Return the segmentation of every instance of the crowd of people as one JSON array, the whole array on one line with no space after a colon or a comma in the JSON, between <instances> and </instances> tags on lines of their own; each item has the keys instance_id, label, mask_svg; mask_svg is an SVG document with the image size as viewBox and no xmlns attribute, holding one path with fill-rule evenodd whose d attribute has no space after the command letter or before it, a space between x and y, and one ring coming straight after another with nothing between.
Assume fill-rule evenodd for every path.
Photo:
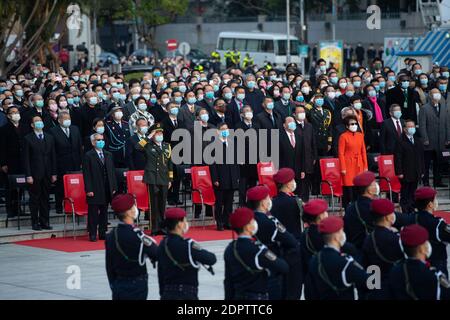
<instances>
[{"instance_id":1,"label":"crowd of people","mask_svg":"<svg viewBox=\"0 0 450 320\"><path fill-rule=\"evenodd\" d=\"M244 70L232 67L221 73L192 69L165 59L139 79L128 79L121 73L109 73L100 69L51 70L43 65L32 66L26 73L9 75L0 81L0 162L2 182L6 188L7 214L17 216L19 193L9 185L8 175L22 175L26 177L33 230L49 229L49 193L55 191L56 213L62 213L63 175L83 171L88 208L88 229L91 242L106 238L108 207L114 197L123 193L124 187L116 178L115 169L144 170L144 181L149 187L151 232L157 234L163 231L166 205L180 206L180 188L186 167L204 165L193 157L188 163L173 164L170 151L178 144L171 139L175 129L182 128L193 132L196 123L204 130L216 129L216 141L222 142L225 155L230 152L230 129L254 130L257 134L260 129L279 131L279 168L291 170L279 178L280 194L272 201L265 190L258 189L257 165L253 163L211 164L210 169L216 200L214 207L206 206L206 215L215 216L218 230L233 229L246 238L255 236L272 251L255 250L253 242L228 248L225 255L228 272L225 279L226 297L233 297L239 279L246 282L245 272L263 281L257 291L239 290L238 298L298 298L303 279L317 291L307 291L310 297L324 297L321 284L333 293L329 297L347 297L354 283L360 284L366 279L353 259L334 254L345 247L345 234L357 251L354 255L373 243L376 253L389 270L400 256L385 258L383 250L392 250L394 231L386 243L376 245L377 240L368 241L365 236L377 234L378 227L391 231L392 225L407 225L414 216L415 222L429 230L427 234L417 226L406 230L402 239L409 257L422 260L429 255L428 244L433 246L434 267L447 275L445 244L450 228L442 221L425 215L437 210L436 193L429 190L431 166L433 173L432 185L436 188L445 187L441 178L448 165L444 151L450 147L449 68L436 65L427 73L414 58L405 59L405 68L396 72L385 66L380 58L374 58L367 67L360 66L345 75L321 58L316 61L314 74L305 78L294 63L283 69L250 66ZM300 208L298 199L310 204L310 196L320 195L321 177L318 159L331 156L339 158L344 192L342 203L345 223L325 217L323 204L313 203L310 209L303 207L308 228L305 234L297 212ZM400 195L394 195L393 200L400 203L401 215L395 214L391 203L374 204L381 191L374 178L362 177L375 166L374 154L394 155L395 170L402 186ZM254 214L244 213L245 218L232 218L234 192L239 191L239 206L250 206ZM174 214L182 225L173 222L170 227L183 235L185 217L179 213ZM338 267L343 268L342 282L336 282ZM419 183L425 188L426 197L422 199L418 188ZM196 206L193 215L199 217L202 206ZM267 281L264 268L274 271ZM305 248L301 249L299 242L306 235ZM277 261L279 254L287 261ZM202 151L209 145L203 142ZM191 259L187 267L196 263ZM311 256L311 264L305 256Z\"/></svg>"}]
</instances>

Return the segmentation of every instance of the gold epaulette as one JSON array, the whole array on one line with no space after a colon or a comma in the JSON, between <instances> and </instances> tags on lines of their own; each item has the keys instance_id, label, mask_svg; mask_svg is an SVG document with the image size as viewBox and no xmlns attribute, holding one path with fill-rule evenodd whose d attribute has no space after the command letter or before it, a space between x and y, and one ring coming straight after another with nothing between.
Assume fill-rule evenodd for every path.
<instances>
[{"instance_id":1,"label":"gold epaulette","mask_svg":"<svg viewBox=\"0 0 450 320\"><path fill-rule=\"evenodd\" d=\"M145 148L145 146L149 143L145 140L147 139L143 139L139 141L139 145L143 148Z\"/></svg>"}]
</instances>

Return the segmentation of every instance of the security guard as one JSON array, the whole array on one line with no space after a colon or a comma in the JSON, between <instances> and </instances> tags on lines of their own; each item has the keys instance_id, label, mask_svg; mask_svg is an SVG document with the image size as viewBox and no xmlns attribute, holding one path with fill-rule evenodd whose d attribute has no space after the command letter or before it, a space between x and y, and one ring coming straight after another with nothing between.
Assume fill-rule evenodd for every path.
<instances>
[{"instance_id":1,"label":"security guard","mask_svg":"<svg viewBox=\"0 0 450 320\"><path fill-rule=\"evenodd\" d=\"M238 208L234 213L230 215L230 224L233 230L238 234L238 238L230 243L227 247L224 254L225 266L225 278L224 282L225 294L225 300L269 300L268 287L268 275L272 273L287 273L289 268L286 262L279 258L263 244L254 241L253 237L258 232L258 225L255 219L253 210L246 208Z\"/></svg>"},{"instance_id":2,"label":"security guard","mask_svg":"<svg viewBox=\"0 0 450 320\"><path fill-rule=\"evenodd\" d=\"M144 182L148 185L150 201L150 229L153 234L161 234L160 224L162 220L166 205L168 190L170 188L173 177L173 168L171 160L171 149L170 144L163 142L163 129L159 123L152 126L150 130L150 137L143 139L138 143L137 148L143 150L145 154L146 162L144 173Z\"/></svg>"},{"instance_id":3,"label":"security guard","mask_svg":"<svg viewBox=\"0 0 450 320\"><path fill-rule=\"evenodd\" d=\"M236 68L240 68L241 52L236 49L234 49L231 56L232 66L232 67Z\"/></svg>"},{"instance_id":4,"label":"security guard","mask_svg":"<svg viewBox=\"0 0 450 320\"><path fill-rule=\"evenodd\" d=\"M215 51L211 52L211 66L213 70L214 73L220 73L221 67L220 69L221 63L221 57L219 52Z\"/></svg>"},{"instance_id":5,"label":"security guard","mask_svg":"<svg viewBox=\"0 0 450 320\"><path fill-rule=\"evenodd\" d=\"M393 203L387 199L374 199L371 204L370 209L374 224L374 229L366 238L363 245L362 254L362 263L363 267L376 266L380 267L381 283L381 288L370 290L367 297L370 300L386 300L390 298L388 286L389 286L389 273L394 264L405 258L404 253L400 243L400 238L398 232L393 226L395 224L396 216L394 211L395 207Z\"/></svg>"},{"instance_id":6,"label":"security guard","mask_svg":"<svg viewBox=\"0 0 450 320\"><path fill-rule=\"evenodd\" d=\"M362 267L351 256L341 253L341 249L347 239L343 230L344 224L343 220L339 217L328 217L321 221L319 225L319 231L323 236L325 247L312 258L305 284L305 298L313 300L356 300L355 289L360 289L359 296L367 290L367 280L369 276Z\"/></svg>"},{"instance_id":7,"label":"security guard","mask_svg":"<svg viewBox=\"0 0 450 320\"><path fill-rule=\"evenodd\" d=\"M209 271L214 275L212 267L217 261L215 254L202 249L196 242L191 239L185 239L184 236L189 230L189 224L186 218L186 212L180 208L168 208L165 213L165 217L164 226L168 234L162 241L158 249L158 275L161 300L198 300L198 271L202 265L206 265Z\"/></svg>"},{"instance_id":8,"label":"security guard","mask_svg":"<svg viewBox=\"0 0 450 320\"><path fill-rule=\"evenodd\" d=\"M121 106L117 105L111 109L110 115L110 119L106 121L106 149L112 153L113 155L114 164L116 168L126 168L126 155L125 146L127 141L130 137L130 130L128 122L122 120L123 118L123 111ZM120 192L124 190L118 190Z\"/></svg>"},{"instance_id":9,"label":"security guard","mask_svg":"<svg viewBox=\"0 0 450 320\"><path fill-rule=\"evenodd\" d=\"M298 243L303 229L303 224L301 218L301 211L302 205L301 201L294 193L296 188L295 173L291 168L281 168L273 177L273 178L278 187L279 191L278 195L273 200L271 214L281 222L286 227L287 231L295 237ZM285 253L282 257L288 264L290 268L288 273L284 276L283 285L284 298L288 300L300 300L303 282L302 259L300 253L300 246L297 250L289 250L290 254Z\"/></svg>"},{"instance_id":10,"label":"security guard","mask_svg":"<svg viewBox=\"0 0 450 320\"><path fill-rule=\"evenodd\" d=\"M446 243L450 243L450 226L441 218L436 217L432 214L438 209L437 191L430 187L423 187L416 190L415 195L415 204L417 211L414 215L415 224L416 223L424 227L428 231L433 252L429 260L429 261L433 267L442 272L448 277L447 260L447 247Z\"/></svg>"},{"instance_id":11,"label":"security guard","mask_svg":"<svg viewBox=\"0 0 450 320\"><path fill-rule=\"evenodd\" d=\"M228 69L232 67L232 63L233 53L229 50L228 49L224 55L225 60L226 64L226 68Z\"/></svg>"},{"instance_id":12,"label":"security guard","mask_svg":"<svg viewBox=\"0 0 450 320\"><path fill-rule=\"evenodd\" d=\"M303 205L303 212L302 219L308 226L303 232L300 237L300 242L302 261L302 267L304 278L306 278L311 258L323 248L324 244L322 234L320 234L318 227L321 221L328 217L328 203L322 199L313 199ZM358 260L359 256L358 250L350 243L346 242L342 248L342 252L346 253Z\"/></svg>"},{"instance_id":13,"label":"security guard","mask_svg":"<svg viewBox=\"0 0 450 320\"><path fill-rule=\"evenodd\" d=\"M148 293L148 276L145 261L147 256L155 264L157 257L157 249L158 247L153 239L145 235L140 229L135 227L134 223L138 216L138 210L135 205L134 197L130 194L120 194L113 199L111 204L112 208L118 217L120 221L117 227L107 234L105 243L106 251L106 267L109 284L112 291L112 296L113 300L146 300Z\"/></svg>"},{"instance_id":14,"label":"security guard","mask_svg":"<svg viewBox=\"0 0 450 320\"><path fill-rule=\"evenodd\" d=\"M245 69L253 66L254 64L254 59L250 57L249 53L246 53L246 54L243 60L243 68Z\"/></svg>"},{"instance_id":15,"label":"security guard","mask_svg":"<svg viewBox=\"0 0 450 320\"><path fill-rule=\"evenodd\" d=\"M258 232L256 233L256 237L261 243L265 245L277 256L282 257L286 255L295 254L299 252L299 244L293 235L285 230L286 229L277 218L273 217L270 212L272 208L272 201L269 194L269 188L265 186L256 186L247 190L247 197L249 208L253 209L255 213L255 219L258 224ZM270 300L280 300L284 297L282 275L279 273L273 272L269 278L269 296Z\"/></svg>"},{"instance_id":16,"label":"security guard","mask_svg":"<svg viewBox=\"0 0 450 320\"><path fill-rule=\"evenodd\" d=\"M407 258L395 265L390 272L389 280L390 290L394 299L401 300L439 300L443 299L448 300L450 297L449 282L446 275L432 267L427 266L427 259L432 255L432 245L430 244L428 231L423 227L414 223L402 229L400 236Z\"/></svg>"}]
</instances>

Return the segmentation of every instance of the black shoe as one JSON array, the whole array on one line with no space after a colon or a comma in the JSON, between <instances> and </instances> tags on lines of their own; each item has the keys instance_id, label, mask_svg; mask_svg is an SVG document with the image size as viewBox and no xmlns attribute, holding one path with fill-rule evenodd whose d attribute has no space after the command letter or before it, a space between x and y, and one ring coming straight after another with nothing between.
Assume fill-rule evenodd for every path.
<instances>
[{"instance_id":1,"label":"black shoe","mask_svg":"<svg viewBox=\"0 0 450 320\"><path fill-rule=\"evenodd\" d=\"M231 230L231 226L229 225L225 225L225 229L227 230Z\"/></svg>"},{"instance_id":2,"label":"black shoe","mask_svg":"<svg viewBox=\"0 0 450 320\"><path fill-rule=\"evenodd\" d=\"M218 223L217 226L217 231L224 231L224 229L223 225Z\"/></svg>"},{"instance_id":3,"label":"black shoe","mask_svg":"<svg viewBox=\"0 0 450 320\"><path fill-rule=\"evenodd\" d=\"M89 241L92 242L97 242L97 241L96 237L90 236L89 237Z\"/></svg>"},{"instance_id":4,"label":"black shoe","mask_svg":"<svg viewBox=\"0 0 450 320\"><path fill-rule=\"evenodd\" d=\"M38 225L33 225L32 228L32 230L37 231L41 231L42 230L40 226Z\"/></svg>"},{"instance_id":5,"label":"black shoe","mask_svg":"<svg viewBox=\"0 0 450 320\"><path fill-rule=\"evenodd\" d=\"M43 230L53 230L53 228L51 226L47 225L42 225L39 227Z\"/></svg>"},{"instance_id":6,"label":"black shoe","mask_svg":"<svg viewBox=\"0 0 450 320\"><path fill-rule=\"evenodd\" d=\"M106 235L105 234L101 234L100 236L99 234L99 240L105 240L106 239Z\"/></svg>"}]
</instances>

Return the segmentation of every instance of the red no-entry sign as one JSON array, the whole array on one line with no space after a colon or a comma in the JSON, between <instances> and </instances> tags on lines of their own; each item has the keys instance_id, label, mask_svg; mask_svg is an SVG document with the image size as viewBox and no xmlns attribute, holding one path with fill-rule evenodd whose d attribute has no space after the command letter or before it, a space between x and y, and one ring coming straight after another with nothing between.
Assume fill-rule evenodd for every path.
<instances>
[{"instance_id":1,"label":"red no-entry sign","mask_svg":"<svg viewBox=\"0 0 450 320\"><path fill-rule=\"evenodd\" d=\"M169 51L173 51L177 49L178 43L177 45L177 40L175 39L170 39L166 41L167 45L167 50Z\"/></svg>"}]
</instances>

